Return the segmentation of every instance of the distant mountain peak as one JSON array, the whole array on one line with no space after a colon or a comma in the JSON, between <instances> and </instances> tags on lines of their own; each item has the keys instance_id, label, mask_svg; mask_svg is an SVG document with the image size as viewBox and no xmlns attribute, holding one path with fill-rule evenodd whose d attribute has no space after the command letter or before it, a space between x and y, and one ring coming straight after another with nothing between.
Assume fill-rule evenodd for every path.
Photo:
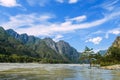
<instances>
[{"instance_id":1,"label":"distant mountain peak","mask_svg":"<svg viewBox=\"0 0 120 80\"><path fill-rule=\"evenodd\" d=\"M112 45L113 47L117 47L120 48L120 36L118 36L115 40Z\"/></svg>"},{"instance_id":2,"label":"distant mountain peak","mask_svg":"<svg viewBox=\"0 0 120 80\"><path fill-rule=\"evenodd\" d=\"M1 26L0 25L0 30L4 30L5 29Z\"/></svg>"},{"instance_id":3,"label":"distant mountain peak","mask_svg":"<svg viewBox=\"0 0 120 80\"><path fill-rule=\"evenodd\" d=\"M65 42L66 41L61 40L57 42L53 41L53 39L49 37L47 37L43 39L38 38L33 36L30 36L25 33L23 34L19 34L12 29L9 29L5 31L11 36L18 40L32 49L41 54L41 53L43 54L44 52L44 55L48 55L49 53L51 54L55 53L53 54L59 55L63 55L64 57L65 58L66 58L72 61L73 62L75 61L76 63L79 58L79 54L76 49L70 46L69 43ZM48 51L50 52L47 52Z\"/></svg>"},{"instance_id":4,"label":"distant mountain peak","mask_svg":"<svg viewBox=\"0 0 120 80\"><path fill-rule=\"evenodd\" d=\"M112 50L112 48L116 48L120 49L120 36L118 36L114 41L112 45L111 44L111 48L110 46L109 48L106 55L110 55Z\"/></svg>"},{"instance_id":5,"label":"distant mountain peak","mask_svg":"<svg viewBox=\"0 0 120 80\"><path fill-rule=\"evenodd\" d=\"M98 53L100 53L103 57L107 52L107 50L99 50Z\"/></svg>"}]
</instances>

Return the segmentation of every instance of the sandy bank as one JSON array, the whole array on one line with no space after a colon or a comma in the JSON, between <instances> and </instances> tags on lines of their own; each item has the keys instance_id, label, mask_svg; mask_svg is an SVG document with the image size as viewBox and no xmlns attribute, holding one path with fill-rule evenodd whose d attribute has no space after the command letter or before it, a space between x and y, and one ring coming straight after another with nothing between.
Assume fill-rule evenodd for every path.
<instances>
[{"instance_id":1,"label":"sandy bank","mask_svg":"<svg viewBox=\"0 0 120 80\"><path fill-rule=\"evenodd\" d=\"M103 69L116 70L120 70L120 64L118 64L116 65L106 66L100 67Z\"/></svg>"}]
</instances>

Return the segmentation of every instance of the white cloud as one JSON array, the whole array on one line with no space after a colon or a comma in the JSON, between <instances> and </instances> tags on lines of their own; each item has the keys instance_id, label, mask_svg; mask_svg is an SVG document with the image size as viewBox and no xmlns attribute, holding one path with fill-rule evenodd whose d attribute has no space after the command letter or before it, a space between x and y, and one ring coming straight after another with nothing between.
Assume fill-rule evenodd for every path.
<instances>
[{"instance_id":1,"label":"white cloud","mask_svg":"<svg viewBox=\"0 0 120 80\"><path fill-rule=\"evenodd\" d=\"M58 41L62 38L63 38L63 36L59 34L58 35L57 34L53 40L57 42Z\"/></svg>"},{"instance_id":2,"label":"white cloud","mask_svg":"<svg viewBox=\"0 0 120 80\"><path fill-rule=\"evenodd\" d=\"M111 34L118 35L120 34L120 28L117 28L110 30L106 32L105 38L109 38L110 33Z\"/></svg>"},{"instance_id":3,"label":"white cloud","mask_svg":"<svg viewBox=\"0 0 120 80\"><path fill-rule=\"evenodd\" d=\"M10 7L20 6L22 5L18 4L16 0L0 0L0 4L1 6Z\"/></svg>"},{"instance_id":4,"label":"white cloud","mask_svg":"<svg viewBox=\"0 0 120 80\"><path fill-rule=\"evenodd\" d=\"M98 30L100 31L93 32L92 34L100 34L105 32Z\"/></svg>"},{"instance_id":5,"label":"white cloud","mask_svg":"<svg viewBox=\"0 0 120 80\"><path fill-rule=\"evenodd\" d=\"M81 22L85 20L86 20L87 17L84 15L83 16L79 16L69 19L65 19L68 21L72 21Z\"/></svg>"},{"instance_id":6,"label":"white cloud","mask_svg":"<svg viewBox=\"0 0 120 80\"><path fill-rule=\"evenodd\" d=\"M69 0L70 5L71 4L76 3L79 1L77 0Z\"/></svg>"},{"instance_id":7,"label":"white cloud","mask_svg":"<svg viewBox=\"0 0 120 80\"><path fill-rule=\"evenodd\" d=\"M87 42L91 42L95 44L99 44L102 40L102 37L94 37L96 38L91 38L85 41Z\"/></svg>"},{"instance_id":8,"label":"white cloud","mask_svg":"<svg viewBox=\"0 0 120 80\"><path fill-rule=\"evenodd\" d=\"M56 0L56 2L63 3L73 4L78 2L78 0Z\"/></svg>"},{"instance_id":9,"label":"white cloud","mask_svg":"<svg viewBox=\"0 0 120 80\"><path fill-rule=\"evenodd\" d=\"M20 33L27 33L31 35L45 35L49 33L50 32L46 33L43 32L46 32L46 28L45 30L46 26L48 29L49 24L48 20L55 17L53 16L55 15L50 14L46 14L40 15L33 13L34 14L21 15L11 16L8 22L2 23L4 24L0 24L6 29L10 29L10 28L14 29ZM24 28L19 28L22 27Z\"/></svg>"},{"instance_id":10,"label":"white cloud","mask_svg":"<svg viewBox=\"0 0 120 80\"><path fill-rule=\"evenodd\" d=\"M31 14L11 16L9 19L9 21L5 22L2 24L0 25L2 26L6 29L9 29L10 28L15 30L20 33L26 33L30 35L41 36L49 36L53 35L51 36L58 34L62 34L72 32L79 29L84 29L94 27L96 27L106 22L119 16L120 16L120 12L116 12L114 13L113 13L104 17L104 18L91 22L78 23L74 24L73 25L73 20L70 20L59 23L60 22L49 22L49 20L55 17L53 14L43 14L45 15L37 14ZM76 18L77 17L73 18L75 20Z\"/></svg>"},{"instance_id":11,"label":"white cloud","mask_svg":"<svg viewBox=\"0 0 120 80\"><path fill-rule=\"evenodd\" d=\"M116 29L109 31L109 33L117 35L120 34L120 29Z\"/></svg>"},{"instance_id":12,"label":"white cloud","mask_svg":"<svg viewBox=\"0 0 120 80\"><path fill-rule=\"evenodd\" d=\"M43 7L47 5L53 1L54 3L54 1L60 3L64 3L73 4L78 2L78 0L27 0L28 4L31 6L39 5L39 6Z\"/></svg>"},{"instance_id":13,"label":"white cloud","mask_svg":"<svg viewBox=\"0 0 120 80\"><path fill-rule=\"evenodd\" d=\"M103 9L105 9L109 11L111 11L115 9L116 5L117 4L119 0L108 0L110 1L105 1L104 3L100 5Z\"/></svg>"}]
</instances>

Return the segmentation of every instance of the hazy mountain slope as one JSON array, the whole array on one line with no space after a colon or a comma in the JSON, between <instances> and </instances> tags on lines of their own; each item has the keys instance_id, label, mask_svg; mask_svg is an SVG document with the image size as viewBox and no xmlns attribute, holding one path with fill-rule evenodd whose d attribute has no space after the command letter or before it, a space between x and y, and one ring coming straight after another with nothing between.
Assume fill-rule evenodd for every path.
<instances>
[{"instance_id":1,"label":"hazy mountain slope","mask_svg":"<svg viewBox=\"0 0 120 80\"><path fill-rule=\"evenodd\" d=\"M0 28L0 53L3 54L12 55L10 54L24 55L35 57L37 57L37 55L32 49L30 52L29 48L28 48L25 46L20 42L14 38L8 35L5 30L1 27Z\"/></svg>"},{"instance_id":2,"label":"hazy mountain slope","mask_svg":"<svg viewBox=\"0 0 120 80\"><path fill-rule=\"evenodd\" d=\"M66 57L70 60L74 62L78 62L77 61L79 57L79 54L76 49L75 49L72 47L66 42L61 40L62 41L55 42L50 38L46 38L42 40L45 41L45 42L47 45L48 46L54 50L58 53Z\"/></svg>"},{"instance_id":3,"label":"hazy mountain slope","mask_svg":"<svg viewBox=\"0 0 120 80\"><path fill-rule=\"evenodd\" d=\"M22 34L20 35L13 30L12 29L6 30L6 32L21 42L27 46L35 51L36 51L42 58L44 54L44 57L48 58L52 57L50 58L55 58L55 55L57 59L63 59L67 60L68 59L74 62L75 60L75 63L78 59L79 55L77 51L77 50L72 47L66 42L63 41L55 42L50 38L40 39L36 37L32 36L28 36L27 34ZM50 57L47 56L49 55Z\"/></svg>"},{"instance_id":4,"label":"hazy mountain slope","mask_svg":"<svg viewBox=\"0 0 120 80\"><path fill-rule=\"evenodd\" d=\"M120 49L120 36L118 36L115 40L111 46L108 50L106 55L111 55L111 53L112 53L114 49ZM118 51L118 53L119 53L119 52Z\"/></svg>"},{"instance_id":5,"label":"hazy mountain slope","mask_svg":"<svg viewBox=\"0 0 120 80\"><path fill-rule=\"evenodd\" d=\"M104 56L107 52L107 50L100 50L96 53L98 53L102 56Z\"/></svg>"},{"instance_id":6,"label":"hazy mountain slope","mask_svg":"<svg viewBox=\"0 0 120 80\"><path fill-rule=\"evenodd\" d=\"M49 59L53 60L51 59L62 60L68 60L64 58L59 54L56 54L58 53L54 51L54 50L47 46L45 42L38 38L33 36L28 36L27 34L23 34L19 35L18 33L11 29L5 31L7 32L7 33L13 37L18 40L22 43L30 49L28 50L34 50L38 55L41 59L47 58L45 59Z\"/></svg>"}]
</instances>

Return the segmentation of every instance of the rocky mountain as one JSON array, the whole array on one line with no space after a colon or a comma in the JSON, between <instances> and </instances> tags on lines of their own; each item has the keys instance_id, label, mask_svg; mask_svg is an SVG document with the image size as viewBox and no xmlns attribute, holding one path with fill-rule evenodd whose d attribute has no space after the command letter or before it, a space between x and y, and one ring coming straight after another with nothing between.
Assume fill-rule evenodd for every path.
<instances>
[{"instance_id":1,"label":"rocky mountain","mask_svg":"<svg viewBox=\"0 0 120 80\"><path fill-rule=\"evenodd\" d=\"M62 40L59 41L55 43L51 38L46 38L42 40L45 41L45 42L47 45L48 46L54 50L58 53L62 55L63 55L69 59L74 62L75 61L76 63L79 58L79 54L76 49L75 49L72 47L66 42Z\"/></svg>"},{"instance_id":2,"label":"rocky mountain","mask_svg":"<svg viewBox=\"0 0 120 80\"><path fill-rule=\"evenodd\" d=\"M120 62L120 36L118 36L113 43L109 48L107 52L104 57L100 60L100 64L103 66L114 65L115 64L119 64Z\"/></svg>"},{"instance_id":3,"label":"rocky mountain","mask_svg":"<svg viewBox=\"0 0 120 80\"><path fill-rule=\"evenodd\" d=\"M10 29L5 31L8 33L6 34L8 34L23 44L28 48L29 48L29 51L33 50L33 52L34 50L36 54L37 52L38 57L44 60L45 59L50 60L54 59L55 60L61 60L65 61L68 60L62 57L64 56L60 56L62 55L56 53L54 50L47 46L45 42L42 40L38 38L33 36L29 36L26 34L21 34L21 35L14 31L15 30Z\"/></svg>"},{"instance_id":4,"label":"rocky mountain","mask_svg":"<svg viewBox=\"0 0 120 80\"><path fill-rule=\"evenodd\" d=\"M96 53L98 53L102 56L104 56L107 52L107 50L100 50Z\"/></svg>"},{"instance_id":5,"label":"rocky mountain","mask_svg":"<svg viewBox=\"0 0 120 80\"><path fill-rule=\"evenodd\" d=\"M120 36L118 36L115 40L112 45L112 47L116 47L120 48Z\"/></svg>"},{"instance_id":6,"label":"rocky mountain","mask_svg":"<svg viewBox=\"0 0 120 80\"><path fill-rule=\"evenodd\" d=\"M11 29L7 29L9 30L6 30L7 33L16 39L25 44L36 44L41 40L39 38L32 36L28 36L27 34L23 34L19 35L18 33Z\"/></svg>"},{"instance_id":7,"label":"rocky mountain","mask_svg":"<svg viewBox=\"0 0 120 80\"><path fill-rule=\"evenodd\" d=\"M26 56L24 55L32 57L36 57L39 55L35 54L37 53L32 50L31 51L25 46L20 42L14 38L12 37L8 34L6 32L1 26L0 29L0 54L9 55L15 54L23 56L22 55Z\"/></svg>"},{"instance_id":8,"label":"rocky mountain","mask_svg":"<svg viewBox=\"0 0 120 80\"><path fill-rule=\"evenodd\" d=\"M21 42L31 49L35 51L39 54L40 54L41 57L48 56L52 58L51 55L54 55L55 58L55 54L57 58L58 55L60 57L57 59L61 59L60 58L65 60L73 62L77 62L79 58L79 54L76 49L75 49L68 44L68 43L63 41L55 42L50 38L40 39L36 37L32 36L28 36L27 34L21 34L21 35L14 31L15 30L9 29L5 31L8 33L8 34Z\"/></svg>"},{"instance_id":9,"label":"rocky mountain","mask_svg":"<svg viewBox=\"0 0 120 80\"><path fill-rule=\"evenodd\" d=\"M108 50L106 55L111 55L112 52L116 52L117 50L120 50L120 36L117 37L111 46L111 47L110 46ZM116 50L115 49L116 49ZM115 51L114 51L115 50Z\"/></svg>"},{"instance_id":10,"label":"rocky mountain","mask_svg":"<svg viewBox=\"0 0 120 80\"><path fill-rule=\"evenodd\" d=\"M56 43L50 38L46 38L42 40L46 43L46 45L54 50L58 53L59 53L58 50Z\"/></svg>"},{"instance_id":11,"label":"rocky mountain","mask_svg":"<svg viewBox=\"0 0 120 80\"><path fill-rule=\"evenodd\" d=\"M77 61L78 57L79 59L79 54L75 48L71 47L68 43L61 40L62 41L57 42L56 44L58 51L60 54L64 54L66 56L71 60L73 61Z\"/></svg>"}]
</instances>

